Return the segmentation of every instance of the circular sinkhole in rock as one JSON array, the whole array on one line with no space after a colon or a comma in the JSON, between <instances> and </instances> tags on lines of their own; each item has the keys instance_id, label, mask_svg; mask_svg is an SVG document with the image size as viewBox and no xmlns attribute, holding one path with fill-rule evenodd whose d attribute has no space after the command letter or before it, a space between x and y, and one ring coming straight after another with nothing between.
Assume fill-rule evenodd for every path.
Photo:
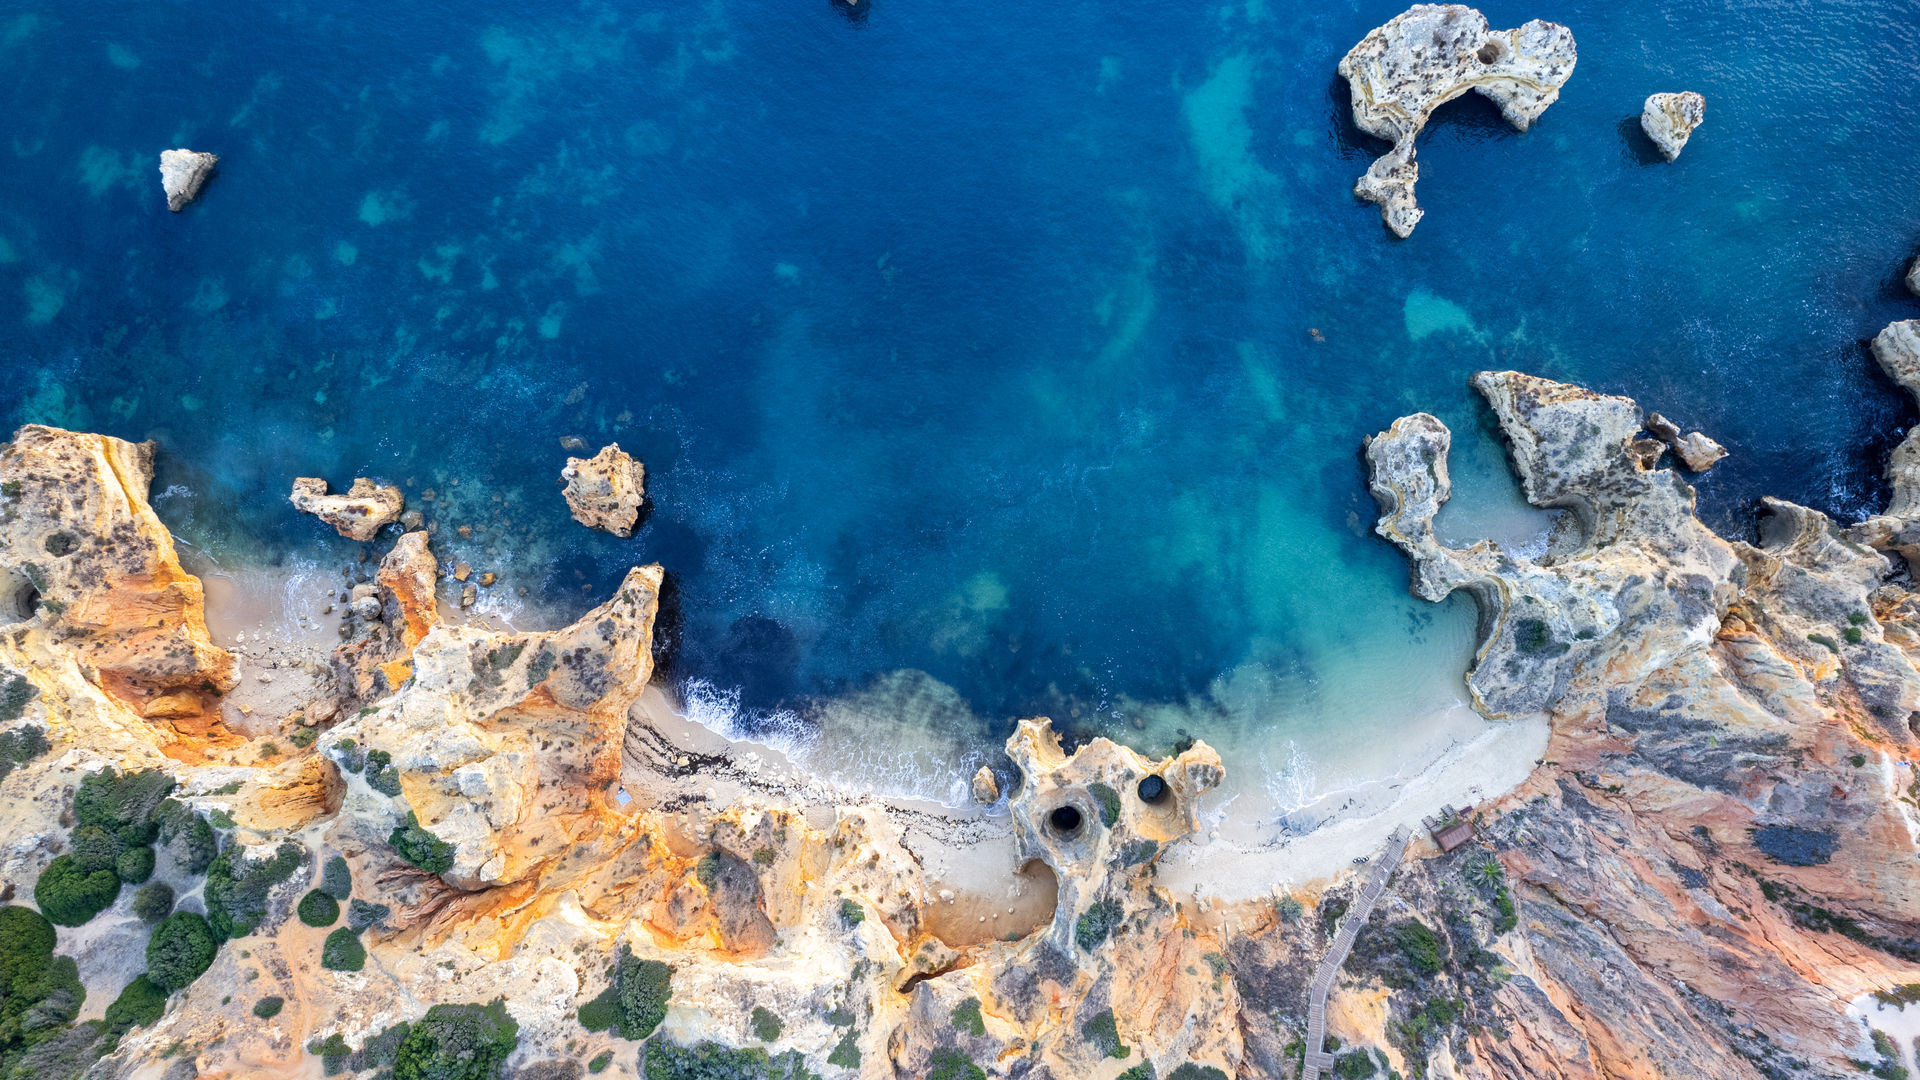
<instances>
[{"instance_id":1,"label":"circular sinkhole in rock","mask_svg":"<svg viewBox=\"0 0 1920 1080\"><path fill-rule=\"evenodd\" d=\"M1054 809L1048 816L1048 823L1053 830L1063 835L1070 835L1078 831L1082 823L1083 815L1079 809L1071 805L1064 805Z\"/></svg>"},{"instance_id":2,"label":"circular sinkhole in rock","mask_svg":"<svg viewBox=\"0 0 1920 1080\"><path fill-rule=\"evenodd\" d=\"M1168 791L1168 786L1162 777L1158 775L1149 775L1141 780L1137 787L1137 794L1142 801L1149 804L1158 804L1166 798Z\"/></svg>"},{"instance_id":3,"label":"circular sinkhole in rock","mask_svg":"<svg viewBox=\"0 0 1920 1080\"><path fill-rule=\"evenodd\" d=\"M1496 41L1487 41L1475 53L1477 59L1484 64L1492 64L1500 60L1502 56L1502 50L1500 44Z\"/></svg>"},{"instance_id":4,"label":"circular sinkhole in rock","mask_svg":"<svg viewBox=\"0 0 1920 1080\"><path fill-rule=\"evenodd\" d=\"M38 590L24 573L0 567L0 624L23 621L34 617L40 605L40 595Z\"/></svg>"}]
</instances>

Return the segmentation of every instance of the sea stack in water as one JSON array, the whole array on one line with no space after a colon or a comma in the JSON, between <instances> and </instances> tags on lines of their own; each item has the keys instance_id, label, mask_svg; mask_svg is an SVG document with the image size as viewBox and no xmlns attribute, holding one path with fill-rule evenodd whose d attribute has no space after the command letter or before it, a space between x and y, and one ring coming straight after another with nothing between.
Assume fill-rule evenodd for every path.
<instances>
[{"instance_id":1,"label":"sea stack in water","mask_svg":"<svg viewBox=\"0 0 1920 1080\"><path fill-rule=\"evenodd\" d=\"M570 458L560 474L565 484L564 495L574 519L580 523L624 538L631 536L645 492L645 472L643 464L621 450L616 443L607 445L591 459Z\"/></svg>"},{"instance_id":2,"label":"sea stack in water","mask_svg":"<svg viewBox=\"0 0 1920 1080\"><path fill-rule=\"evenodd\" d=\"M1703 121L1705 104L1703 96L1695 92L1688 91L1676 93L1655 93L1646 99L1641 116L1641 127L1669 162L1677 159L1692 133Z\"/></svg>"},{"instance_id":3,"label":"sea stack in water","mask_svg":"<svg viewBox=\"0 0 1920 1080\"><path fill-rule=\"evenodd\" d=\"M376 485L370 478L356 478L348 492L341 495L329 494L329 485L324 479L309 477L295 478L289 499L299 511L313 514L334 527L341 536L362 542L371 541L382 527L399 519L404 507L404 496L397 487Z\"/></svg>"},{"instance_id":4,"label":"sea stack in water","mask_svg":"<svg viewBox=\"0 0 1920 1080\"><path fill-rule=\"evenodd\" d=\"M216 155L182 148L165 150L161 153L159 167L169 210L177 213L196 198L213 172L218 160Z\"/></svg>"},{"instance_id":5,"label":"sea stack in water","mask_svg":"<svg viewBox=\"0 0 1920 1080\"><path fill-rule=\"evenodd\" d=\"M1920 255L1916 255L1910 267L1905 280L1908 289L1916 296L1920 296Z\"/></svg>"},{"instance_id":6,"label":"sea stack in water","mask_svg":"<svg viewBox=\"0 0 1920 1080\"><path fill-rule=\"evenodd\" d=\"M1497 104L1508 122L1523 132L1554 102L1576 64L1576 48L1570 29L1537 19L1513 30L1493 31L1482 13L1463 5L1420 4L1372 31L1343 58L1337 70L1351 88L1353 120L1362 130L1392 142L1394 148L1376 160L1355 186L1355 195L1380 205L1384 224L1400 237L1407 237L1423 215L1413 193L1419 170L1414 160L1416 138L1436 107L1476 89Z\"/></svg>"}]
</instances>

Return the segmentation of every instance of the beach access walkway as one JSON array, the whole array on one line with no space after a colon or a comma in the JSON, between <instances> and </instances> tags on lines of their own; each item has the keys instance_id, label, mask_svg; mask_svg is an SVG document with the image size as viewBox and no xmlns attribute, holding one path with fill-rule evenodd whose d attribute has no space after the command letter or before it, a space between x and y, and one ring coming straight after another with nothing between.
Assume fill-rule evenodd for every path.
<instances>
[{"instance_id":1,"label":"beach access walkway","mask_svg":"<svg viewBox=\"0 0 1920 1080\"><path fill-rule=\"evenodd\" d=\"M1403 825L1390 834L1385 853L1374 866L1372 874L1361 894L1344 915L1335 939L1318 968L1310 990L1308 1016L1308 1030L1302 1080L1318 1080L1322 1070L1333 1067L1334 1057L1324 1050L1326 1001L1332 982L1343 965L1357 936L1402 858L1410 838L1410 831Z\"/></svg>"}]
</instances>

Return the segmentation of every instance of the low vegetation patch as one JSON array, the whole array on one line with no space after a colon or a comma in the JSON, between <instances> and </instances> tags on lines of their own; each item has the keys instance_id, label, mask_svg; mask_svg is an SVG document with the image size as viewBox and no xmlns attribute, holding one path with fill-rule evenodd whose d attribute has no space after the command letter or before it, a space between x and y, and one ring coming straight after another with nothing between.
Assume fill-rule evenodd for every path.
<instances>
[{"instance_id":1,"label":"low vegetation patch","mask_svg":"<svg viewBox=\"0 0 1920 1080\"><path fill-rule=\"evenodd\" d=\"M307 926L319 928L331 926L338 921L340 910L339 903L331 894L316 888L304 895L298 905L297 912L299 919Z\"/></svg>"},{"instance_id":2,"label":"low vegetation patch","mask_svg":"<svg viewBox=\"0 0 1920 1080\"><path fill-rule=\"evenodd\" d=\"M405 823L395 828L389 835L388 842L400 858L412 865L435 875L444 874L453 867L455 849L418 824L417 820L410 812Z\"/></svg>"},{"instance_id":3,"label":"low vegetation patch","mask_svg":"<svg viewBox=\"0 0 1920 1080\"><path fill-rule=\"evenodd\" d=\"M335 930L326 937L322 950L321 966L329 970L350 971L362 971L367 957L366 951L357 934L343 926Z\"/></svg>"},{"instance_id":4,"label":"low vegetation patch","mask_svg":"<svg viewBox=\"0 0 1920 1080\"><path fill-rule=\"evenodd\" d=\"M518 1045L518 1025L506 1011L503 998L487 1004L442 1004L433 1006L422 1019L412 1025L399 1046L393 1068L394 1080L492 1080L498 1075L502 1064Z\"/></svg>"},{"instance_id":5,"label":"low vegetation patch","mask_svg":"<svg viewBox=\"0 0 1920 1080\"><path fill-rule=\"evenodd\" d=\"M284 1006L284 998L277 996L267 996L259 999L252 1008L253 1016L263 1019L271 1019L279 1014Z\"/></svg>"},{"instance_id":6,"label":"low vegetation patch","mask_svg":"<svg viewBox=\"0 0 1920 1080\"><path fill-rule=\"evenodd\" d=\"M150 936L146 950L147 976L153 983L169 991L183 989L194 981L210 967L218 948L214 933L205 918L194 912L175 912L159 923Z\"/></svg>"},{"instance_id":7,"label":"low vegetation patch","mask_svg":"<svg viewBox=\"0 0 1920 1080\"><path fill-rule=\"evenodd\" d=\"M583 1027L592 1032L613 1029L623 1038L637 1041L649 1036L665 1017L671 994L672 968L664 963L636 958L624 944L612 970L609 988L579 1009L577 1015ZM759 1027L758 1013L765 1010L755 1010L755 1027ZM768 1013L776 1025L779 1019Z\"/></svg>"}]
</instances>

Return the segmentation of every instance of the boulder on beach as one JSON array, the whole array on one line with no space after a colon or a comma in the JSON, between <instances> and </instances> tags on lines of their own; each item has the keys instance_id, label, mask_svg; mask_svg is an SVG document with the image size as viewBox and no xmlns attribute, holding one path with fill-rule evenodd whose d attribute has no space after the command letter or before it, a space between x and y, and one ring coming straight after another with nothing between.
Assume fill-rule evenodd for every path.
<instances>
[{"instance_id":1,"label":"boulder on beach","mask_svg":"<svg viewBox=\"0 0 1920 1080\"><path fill-rule=\"evenodd\" d=\"M213 154L181 148L165 150L161 153L159 167L169 210L177 213L196 198L212 174L219 159Z\"/></svg>"},{"instance_id":2,"label":"boulder on beach","mask_svg":"<svg viewBox=\"0 0 1920 1080\"><path fill-rule=\"evenodd\" d=\"M1356 182L1355 195L1380 205L1383 221L1397 236L1407 237L1424 213L1415 201L1415 140L1435 108L1474 90L1494 101L1508 122L1523 132L1552 104L1575 66L1577 55L1573 36L1566 26L1535 19L1516 29L1495 32L1481 12L1461 4L1418 4L1370 33L1341 59L1337 72L1350 84L1353 120L1360 129L1395 144Z\"/></svg>"},{"instance_id":3,"label":"boulder on beach","mask_svg":"<svg viewBox=\"0 0 1920 1080\"><path fill-rule=\"evenodd\" d=\"M1677 159L1692 133L1704 121L1704 97L1694 91L1673 93L1655 93L1646 98L1640 120L1642 129L1669 162Z\"/></svg>"}]
</instances>

